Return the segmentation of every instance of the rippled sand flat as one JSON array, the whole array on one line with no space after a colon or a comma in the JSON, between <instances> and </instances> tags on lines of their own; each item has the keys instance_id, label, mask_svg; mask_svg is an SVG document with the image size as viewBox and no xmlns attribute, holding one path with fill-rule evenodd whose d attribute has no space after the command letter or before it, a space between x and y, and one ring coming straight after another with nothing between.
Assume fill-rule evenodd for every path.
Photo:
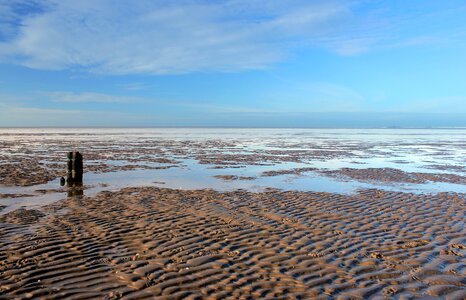
<instances>
[{"instance_id":1,"label":"rippled sand flat","mask_svg":"<svg viewBox=\"0 0 466 300\"><path fill-rule=\"evenodd\" d=\"M0 129L0 299L336 299L466 299L466 129L439 130L253 129ZM66 151L80 151L84 157L84 186L60 186L60 177L66 174Z\"/></svg>"},{"instance_id":2,"label":"rippled sand flat","mask_svg":"<svg viewBox=\"0 0 466 300\"><path fill-rule=\"evenodd\" d=\"M26 209L7 213L0 217L0 299L37 298L55 299L64 298L151 299L155 296L170 299L243 299L310 299L350 299L383 298L407 299L424 296L458 299L466 299L466 198L464 194L446 193L423 195L375 190L363 190L353 196L319 192L287 192L274 190L258 193L239 191L221 193L210 190L178 190L147 188L127 188L117 192L103 192L94 197L74 197L43 207L42 212Z\"/></svg>"}]
</instances>

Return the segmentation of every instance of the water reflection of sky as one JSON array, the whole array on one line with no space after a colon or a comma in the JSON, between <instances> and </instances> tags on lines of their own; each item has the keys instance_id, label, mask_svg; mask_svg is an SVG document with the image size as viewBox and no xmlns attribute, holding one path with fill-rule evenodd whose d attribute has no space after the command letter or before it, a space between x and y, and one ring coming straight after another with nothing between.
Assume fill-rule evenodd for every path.
<instances>
[{"instance_id":1,"label":"water reflection of sky","mask_svg":"<svg viewBox=\"0 0 466 300\"><path fill-rule=\"evenodd\" d=\"M65 138L78 148L81 140L94 141L93 149L120 149L125 148L135 152L135 157L151 157L150 153L138 155L138 147L142 142L173 141L190 142L223 141L227 144L221 147L213 146L202 149L187 149L187 154L170 156L179 162L178 167L163 169L143 169L102 173L85 173L85 195L91 196L103 190L117 190L124 187L143 186L154 186L171 188L194 189L209 188L219 190L247 189L253 191L260 191L270 187L285 190L317 191L343 193L352 193L361 188L374 188L421 193L452 192L466 192L466 186L457 184L439 183L411 184L391 183L368 183L323 176L315 172L308 172L297 175L284 175L265 177L259 176L265 171L285 170L307 167L334 170L346 167L353 168L394 168L409 172L466 174L460 170L441 170L429 168L434 165L466 166L466 129L276 129L86 129L0 129L0 136L3 142L23 141L42 147L36 139L52 140ZM218 152L226 154L243 154L266 153L270 151L334 150L343 150L347 155L322 158L305 157L299 162L274 162L267 165L248 165L240 164L240 167L212 168L216 165L200 164L194 157L202 151L207 153ZM44 205L66 197L66 190L42 194L36 191L60 188L57 179L46 184L29 187L12 187L0 186L0 193L32 194L36 196L11 199L0 199L1 203L8 206L3 213L20 206ZM103 162L117 166L132 164L153 166L162 166L171 165L151 162L133 162L123 159L109 161L89 160L86 164L98 164ZM236 180L228 181L212 177L216 175L230 175L255 177L255 180ZM0 153L15 155L16 151L20 152L22 148L8 149L3 148ZM164 145L163 151L170 152L169 146ZM275 153L277 157L285 154Z\"/></svg>"}]
</instances>

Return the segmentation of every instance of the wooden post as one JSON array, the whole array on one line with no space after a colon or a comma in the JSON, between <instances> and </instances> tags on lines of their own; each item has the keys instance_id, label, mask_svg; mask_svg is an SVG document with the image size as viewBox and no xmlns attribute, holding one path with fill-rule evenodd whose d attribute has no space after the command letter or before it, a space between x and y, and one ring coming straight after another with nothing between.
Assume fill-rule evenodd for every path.
<instances>
[{"instance_id":1,"label":"wooden post","mask_svg":"<svg viewBox=\"0 0 466 300\"><path fill-rule=\"evenodd\" d=\"M67 196L70 197L82 196L84 195L84 191L82 183L68 183Z\"/></svg>"},{"instance_id":2,"label":"wooden post","mask_svg":"<svg viewBox=\"0 0 466 300\"><path fill-rule=\"evenodd\" d=\"M68 160L67 161L67 182L71 182L73 181L72 168L72 164L73 152L68 152L67 155Z\"/></svg>"},{"instance_id":3,"label":"wooden post","mask_svg":"<svg viewBox=\"0 0 466 300\"><path fill-rule=\"evenodd\" d=\"M67 182L72 183L82 183L83 179L83 162L82 155L78 152L68 152L67 157L68 157L67 166Z\"/></svg>"}]
</instances>

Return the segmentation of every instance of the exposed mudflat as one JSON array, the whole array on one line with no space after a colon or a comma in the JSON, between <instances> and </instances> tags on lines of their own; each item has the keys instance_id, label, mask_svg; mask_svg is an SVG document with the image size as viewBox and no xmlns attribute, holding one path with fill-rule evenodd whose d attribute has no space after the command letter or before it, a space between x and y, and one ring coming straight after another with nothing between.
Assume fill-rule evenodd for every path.
<instances>
[{"instance_id":1,"label":"exposed mudflat","mask_svg":"<svg viewBox=\"0 0 466 300\"><path fill-rule=\"evenodd\" d=\"M0 129L0 299L181 299L368 299L400 299L425 298L466 299L466 130L417 130L197 129ZM84 157L84 185L59 186L59 177L66 175L66 151L80 151Z\"/></svg>"},{"instance_id":2,"label":"exposed mudflat","mask_svg":"<svg viewBox=\"0 0 466 300\"><path fill-rule=\"evenodd\" d=\"M442 174L415 172L405 172L397 169L389 168L371 168L365 169L343 168L342 169L331 171L323 171L320 172L332 176L342 175L354 180L367 181L397 182L413 183L442 182L462 184L466 184L466 176L462 176L454 174Z\"/></svg>"},{"instance_id":3,"label":"exposed mudflat","mask_svg":"<svg viewBox=\"0 0 466 300\"><path fill-rule=\"evenodd\" d=\"M356 182L372 182L375 188L380 188L386 183L402 183L419 184L442 183L465 184L466 177L466 130L389 130L301 129L262 129L76 129L0 129L0 186L33 186L47 183L66 174L66 152L73 150L80 151L84 156L84 173L93 175L125 172L130 176L135 175L146 178L157 175L157 181L171 182L166 179L175 173L184 174L193 169L202 173L196 178L215 178L221 181L255 180L260 186L284 187L278 181L285 182L290 189L304 189L287 179L291 176L318 177L332 185L332 181L347 177ZM314 190L317 184L309 182L307 190ZM206 186L217 188L214 184L206 182Z\"/></svg>"},{"instance_id":4,"label":"exposed mudflat","mask_svg":"<svg viewBox=\"0 0 466 300\"><path fill-rule=\"evenodd\" d=\"M230 175L215 175L214 178L220 179L228 181L235 180L254 180L257 178L253 177L242 176Z\"/></svg>"},{"instance_id":5,"label":"exposed mudflat","mask_svg":"<svg viewBox=\"0 0 466 300\"><path fill-rule=\"evenodd\" d=\"M274 170L266 171L262 172L261 176L270 176L289 175L289 174L296 175L301 175L302 173L309 172L315 172L319 170L319 169L311 167L306 167L308 168L297 168L286 170L288 169L280 170Z\"/></svg>"},{"instance_id":6,"label":"exposed mudflat","mask_svg":"<svg viewBox=\"0 0 466 300\"><path fill-rule=\"evenodd\" d=\"M194 190L188 191L154 188L127 188L117 192L103 192L94 197L73 197L42 208L43 212L22 209L5 215L0 219L0 292L2 299L33 298L97 298L150 299L155 296L167 298L205 298L212 299L239 298L308 299L314 297L344 299L364 299L372 297L408 298L427 296L460 299L466 299L466 262L465 195L450 193L423 195L375 190L364 190L352 196L328 193L267 191L262 193L240 191L221 193L210 190Z\"/></svg>"}]
</instances>

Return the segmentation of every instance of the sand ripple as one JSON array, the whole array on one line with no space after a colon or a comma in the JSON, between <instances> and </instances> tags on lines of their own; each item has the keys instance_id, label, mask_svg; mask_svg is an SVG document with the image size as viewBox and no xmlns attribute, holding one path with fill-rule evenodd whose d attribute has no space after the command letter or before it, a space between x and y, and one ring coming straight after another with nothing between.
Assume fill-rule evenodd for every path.
<instances>
[{"instance_id":1,"label":"sand ripple","mask_svg":"<svg viewBox=\"0 0 466 300\"><path fill-rule=\"evenodd\" d=\"M116 192L104 192L93 198L69 199L47 207L46 214L24 211L7 214L0 222L0 299L30 298L109 299L150 299L156 296L169 299L225 298L322 299L410 298L424 296L458 299L466 299L466 260L465 195L446 193L434 195L419 195L366 189L353 196L324 193L284 192L272 190L261 193L249 193L242 191L219 193L210 190L186 191L151 188L129 188Z\"/></svg>"},{"instance_id":2,"label":"sand ripple","mask_svg":"<svg viewBox=\"0 0 466 300\"><path fill-rule=\"evenodd\" d=\"M323 171L320 173L332 176L337 176L341 175L360 181L370 181L395 182L416 183L439 182L462 184L466 184L466 177L454 174L440 174L416 172L405 172L399 169L387 168L367 168L363 169L347 168L341 168L343 169L328 171Z\"/></svg>"}]
</instances>

